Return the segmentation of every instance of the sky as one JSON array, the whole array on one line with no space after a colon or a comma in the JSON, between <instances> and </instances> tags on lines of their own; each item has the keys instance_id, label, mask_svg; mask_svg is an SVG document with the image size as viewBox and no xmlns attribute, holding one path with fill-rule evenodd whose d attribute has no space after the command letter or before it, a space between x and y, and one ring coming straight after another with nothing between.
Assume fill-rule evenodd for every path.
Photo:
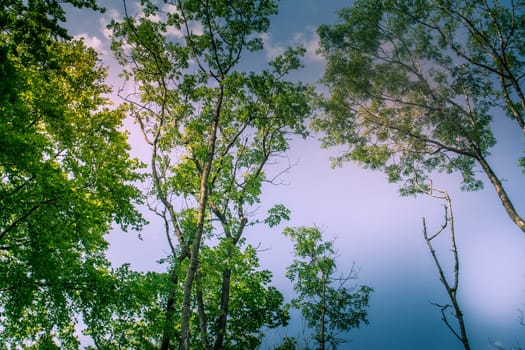
<instances>
[{"instance_id":1,"label":"sky","mask_svg":"<svg viewBox=\"0 0 525 350\"><path fill-rule=\"evenodd\" d=\"M251 228L245 233L248 241L261 247L260 258L262 267L274 272L274 284L291 300L291 283L284 277L285 269L293 261L292 246L281 234L285 226L317 226L323 229L326 239L335 239L340 271L348 270L354 262L359 268L359 283L374 287L369 310L370 324L350 333L351 342L339 348L363 350L404 349L451 350L462 349L461 343L452 335L441 320L440 311L429 302L445 304L448 300L422 235L422 218L426 217L429 230L440 227L443 217L442 201L427 197L400 197L397 185L388 183L385 175L349 164L333 169L329 157L337 154L337 149L322 150L315 135L305 140L294 137L287 155L293 167L281 177L282 184L264 186L260 210L278 203L285 204L292 212L291 221L272 229L262 226ZM473 349L495 349L489 344L490 339L508 348L520 341L525 347L525 327L519 325L519 308L525 309L525 236L508 218L493 189L482 175L486 189L476 192L460 192L458 176L437 174L433 182L436 187L447 189L452 199L461 267L459 297ZM317 42L315 31L318 25L335 23L337 10L350 5L352 1L332 0L282 0L278 16L271 17L271 30L264 35L265 49L260 58L250 63L256 70L288 45L304 45L308 50L305 60L305 68L294 74L293 79L314 83L322 76L325 61L316 54ZM107 236L110 246L108 254L115 267L127 262L136 270L163 270L156 261L169 253L161 225L155 217L145 212L151 223L145 227L140 240L136 232L124 233L116 229ZM525 177L515 164L525 148L523 136L510 120L498 118L498 122L493 125L498 141L490 158L499 176L504 179L518 212L525 213ZM104 64L109 66L109 83L118 89L122 84L118 77L119 69L111 55L106 27L111 19L122 15L122 1L100 1L109 10L103 15L87 10L70 10L67 25L71 33L99 51ZM144 159L149 153L132 122L128 121L125 126L129 131L133 155ZM302 324L296 318L290 328L269 333L264 348L270 348L281 335L300 336ZM449 249L445 241L437 246L439 256L447 256Z\"/></svg>"}]
</instances>

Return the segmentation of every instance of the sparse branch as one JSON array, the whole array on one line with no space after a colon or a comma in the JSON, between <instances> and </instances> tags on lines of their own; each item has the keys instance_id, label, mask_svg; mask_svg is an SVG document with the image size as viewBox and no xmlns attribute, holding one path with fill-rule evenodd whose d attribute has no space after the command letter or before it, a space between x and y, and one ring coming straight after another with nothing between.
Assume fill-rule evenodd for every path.
<instances>
[{"instance_id":1,"label":"sparse branch","mask_svg":"<svg viewBox=\"0 0 525 350\"><path fill-rule=\"evenodd\" d=\"M439 308L441 313L443 322L444 322L447 327L453 334L458 340L462 341L462 339L461 335L457 333L453 326L451 324L447 316L446 312L448 308L453 307L450 304L442 305L435 303L430 303L433 305Z\"/></svg>"},{"instance_id":2,"label":"sparse branch","mask_svg":"<svg viewBox=\"0 0 525 350\"><path fill-rule=\"evenodd\" d=\"M505 102L507 106L511 111L522 131L525 135L525 97L519 81L520 77L516 77L510 68L509 62L507 60L509 43L513 35L516 26L515 17L515 4L511 2L512 23L511 30L508 34L508 40L504 39L502 30L498 21L488 3L484 1L485 6L491 22L497 30L496 31L500 45L499 48L494 46L491 40L474 24L472 20L464 15L459 11L442 6L441 10L446 12L452 17L456 17L462 22L473 37L480 41L480 46L483 51L496 65L496 67L486 64L465 52L460 45L455 42L453 37L444 32L439 26L430 24L417 18L409 13L407 13L411 18L437 32L450 46L458 56L464 59L471 64L489 72L497 76L500 81ZM509 81L517 96L522 110L522 116L518 111L509 97L506 81Z\"/></svg>"},{"instance_id":3,"label":"sparse branch","mask_svg":"<svg viewBox=\"0 0 525 350\"><path fill-rule=\"evenodd\" d=\"M190 48L193 57L202 73L211 75L212 73L207 70L202 63L200 58L195 49L196 45L193 40L193 35L189 27L189 20L186 15L186 11L182 5L180 0L177 0L176 2L182 16L185 29L186 33L186 39L188 42L188 47Z\"/></svg>"},{"instance_id":4,"label":"sparse branch","mask_svg":"<svg viewBox=\"0 0 525 350\"><path fill-rule=\"evenodd\" d=\"M444 222L439 230L434 235L429 235L428 232L425 218L423 218L423 235L435 265L438 271L438 276L448 295L451 304L442 305L431 303L440 308L443 321L447 327L462 343L465 350L470 350L470 346L462 311L458 301L457 294L459 286L459 277L460 267L459 256L456 241L454 222L454 218L452 210L452 203L447 191L433 188L431 183L427 192L432 197L445 200L444 210L445 214ZM452 282L447 278L440 260L432 243L447 227L449 228L451 249L454 261ZM449 307L453 308L454 315L458 322L459 330L458 332L446 316L446 311ZM434 192L438 192L440 195L434 195ZM424 186L417 185L421 188Z\"/></svg>"}]
</instances>

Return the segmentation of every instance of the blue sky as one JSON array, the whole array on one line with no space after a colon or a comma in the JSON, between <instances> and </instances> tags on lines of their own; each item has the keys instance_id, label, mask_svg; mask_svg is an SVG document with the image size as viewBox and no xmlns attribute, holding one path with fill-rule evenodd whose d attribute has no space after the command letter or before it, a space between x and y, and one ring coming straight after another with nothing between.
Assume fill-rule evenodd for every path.
<instances>
[{"instance_id":1,"label":"blue sky","mask_svg":"<svg viewBox=\"0 0 525 350\"><path fill-rule=\"evenodd\" d=\"M440 320L440 312L428 302L448 303L422 236L422 217L427 217L429 230L440 226L443 215L441 201L426 197L400 197L396 185L388 184L383 174L361 169L351 163L332 170L329 157L337 153L336 149L322 150L314 136L306 140L293 139L288 156L293 166L281 179L284 185L264 187L261 210L281 202L292 210L289 226L316 225L324 229L327 239L336 238L335 245L339 253L338 265L342 271L351 267L354 261L360 268L360 282L374 288L369 315L370 325L350 333L353 342L340 348L367 350L398 349L454 350L463 348ZM483 191L466 193L460 191L458 176L438 175L434 179L435 187L446 188L451 195L455 213L456 231L461 264L460 296L473 349L491 349L489 337L508 347L519 341L525 346L525 327L518 325L519 307L525 308L525 236L508 218L490 184ZM316 82L322 75L324 62L315 52L317 41L315 30L321 23L335 23L337 10L350 5L352 1L330 0L282 0L279 15L273 17L270 32L264 36L266 48L262 56L248 63L256 69L286 46L301 44L309 49L303 70L294 75L295 79ZM115 265L130 262L133 268L147 270L163 269L155 262L167 254L168 248L159 223L153 216L147 215L151 222L142 233L143 241L139 240L135 232L125 233L116 230L107 237L111 244L108 254ZM504 179L519 212L525 213L525 177L515 164L525 148L523 136L510 120L495 117L498 121L494 126L499 141L491 157L499 176ZM109 10L103 15L84 10L72 10L68 25L73 35L84 37L86 42L101 52L104 63L110 66L109 82L117 88L122 85L117 77L119 70L111 56L105 25L122 14L122 1L101 1ZM274 271L275 283L287 297L291 297L290 284L284 277L285 267L292 262L292 245L281 236L282 226L271 229L261 226L250 229L246 234L248 241L265 249L260 255L262 266ZM134 156L143 157L149 155L140 136L129 121L125 126L130 130ZM296 335L301 326L299 320L290 328L269 336L268 345L280 334ZM449 253L447 245L439 245L441 254Z\"/></svg>"}]
</instances>

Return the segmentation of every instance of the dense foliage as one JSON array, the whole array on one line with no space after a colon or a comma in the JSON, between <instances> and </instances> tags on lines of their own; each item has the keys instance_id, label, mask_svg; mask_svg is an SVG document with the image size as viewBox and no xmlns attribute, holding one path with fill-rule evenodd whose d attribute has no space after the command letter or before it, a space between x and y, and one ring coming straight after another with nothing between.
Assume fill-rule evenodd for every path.
<instances>
[{"instance_id":1,"label":"dense foliage","mask_svg":"<svg viewBox=\"0 0 525 350\"><path fill-rule=\"evenodd\" d=\"M140 178L137 172L138 162L129 158L126 135L118 130L125 115L122 109L109 110L109 101L102 96L110 90L104 83L105 71L100 67L96 53L78 41L72 41L58 23L63 17L62 7L42 1L9 1L3 4L0 25L1 84L0 103L0 342L17 346L32 344L38 348L51 348L57 344L64 348L76 348L78 344L74 326L92 296L110 282L109 264L104 255L107 244L103 237L115 221L124 228L130 226L139 227L142 220L134 205L141 195L130 183ZM75 1L75 5L94 6L93 2Z\"/></svg>"}]
</instances>

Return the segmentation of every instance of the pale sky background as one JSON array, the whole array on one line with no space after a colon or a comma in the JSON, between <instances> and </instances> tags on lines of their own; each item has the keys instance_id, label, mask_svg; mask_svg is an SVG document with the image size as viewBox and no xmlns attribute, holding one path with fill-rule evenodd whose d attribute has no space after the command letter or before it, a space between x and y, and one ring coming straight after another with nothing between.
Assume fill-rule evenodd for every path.
<instances>
[{"instance_id":1,"label":"pale sky background","mask_svg":"<svg viewBox=\"0 0 525 350\"><path fill-rule=\"evenodd\" d=\"M284 276L285 269L292 261L292 245L280 234L285 226L316 225L324 229L326 239L336 238L335 246L339 253L338 265L343 272L355 262L360 268L359 283L374 287L369 310L370 324L348 334L354 341L339 348L365 350L401 349L454 350L463 348L442 322L440 312L428 302L449 303L422 236L422 217L427 217L429 230L438 228L443 218L442 202L428 197L400 197L396 185L387 183L386 176L348 164L341 168L331 169L329 157L338 150L322 150L314 137L306 140L294 139L287 155L294 167L281 178L285 185L264 187L260 211L282 202L292 211L291 221L272 229L262 226L251 228L245 233L248 241L265 249L260 254L261 266L274 272L274 284L281 289L289 301L292 296L290 283ZM525 327L519 325L519 308L525 309L525 235L509 220L488 180L484 191L466 193L459 191L459 176L436 175L434 186L447 189L452 197L461 267L459 298L462 305L473 350L495 349L489 343L490 338L509 348L519 342L525 347ZM336 10L351 5L352 1L332 0L282 0L279 15L273 17L270 32L264 35L266 47L263 54L246 63L255 70L264 67L264 62L286 46L301 44L308 48L304 68L292 77L307 82L316 82L322 75L324 62L315 52L317 45L316 29L320 24L336 22ZM152 223L144 228L141 241L135 232L122 233L118 229L107 236L111 244L108 254L115 267L127 262L136 270L164 270L156 261L166 256L169 250L160 224L152 214L144 213ZM525 177L516 165L525 148L524 137L512 121L499 118L494 127L498 141L490 159L495 166L497 174L503 178L517 209L523 215L525 211ZM106 0L99 2L109 10L103 15L87 10L73 10L69 12L68 26L72 35L85 38L86 43L100 51L104 64L110 66L109 82L116 88L123 84L117 77L119 69L111 55L105 27L111 19L121 17L123 2ZM130 121L125 126L130 130L133 155L147 160L150 154ZM270 333L265 343L269 349L279 335L298 336L302 321L295 319L288 329ZM442 257L448 253L448 246L437 246Z\"/></svg>"}]
</instances>

